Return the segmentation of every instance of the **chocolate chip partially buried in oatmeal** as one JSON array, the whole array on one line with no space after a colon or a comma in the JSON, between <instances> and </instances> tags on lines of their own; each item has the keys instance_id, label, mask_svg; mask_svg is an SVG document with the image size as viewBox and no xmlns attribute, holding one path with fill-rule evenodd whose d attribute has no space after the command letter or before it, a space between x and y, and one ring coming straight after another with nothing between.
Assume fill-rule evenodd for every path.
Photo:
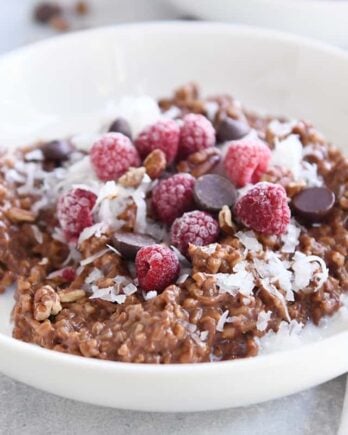
<instances>
[{"instance_id":1,"label":"chocolate chip partially buried in oatmeal","mask_svg":"<svg viewBox=\"0 0 348 435\"><path fill-rule=\"evenodd\" d=\"M296 215L304 219L309 222L320 222L329 214L333 207L335 202L335 194L331 190L326 187L311 187L302 190L292 198L292 207Z\"/></svg>"},{"instance_id":2,"label":"chocolate chip partially buried in oatmeal","mask_svg":"<svg viewBox=\"0 0 348 435\"><path fill-rule=\"evenodd\" d=\"M138 251L143 247L151 245L156 244L156 242L152 237L145 235L137 233L125 232L120 231L113 234L112 239L113 245L125 258L130 259L134 259Z\"/></svg>"},{"instance_id":3,"label":"chocolate chip partially buried in oatmeal","mask_svg":"<svg viewBox=\"0 0 348 435\"><path fill-rule=\"evenodd\" d=\"M59 162L67 160L74 149L74 146L69 141L63 140L53 140L45 143L40 147L46 161L50 161Z\"/></svg>"},{"instance_id":4,"label":"chocolate chip partially buried in oatmeal","mask_svg":"<svg viewBox=\"0 0 348 435\"><path fill-rule=\"evenodd\" d=\"M121 118L118 118L110 125L109 132L114 132L121 133L131 139L132 139L132 135L130 126L127 120L123 118L119 117Z\"/></svg>"},{"instance_id":5,"label":"chocolate chip partially buried in oatmeal","mask_svg":"<svg viewBox=\"0 0 348 435\"><path fill-rule=\"evenodd\" d=\"M236 140L240 139L245 136L250 132L250 128L248 124L242 121L234 119L229 117L225 117L219 124L216 131L217 137L217 142L224 142L232 140Z\"/></svg>"},{"instance_id":6,"label":"chocolate chip partially buried in oatmeal","mask_svg":"<svg viewBox=\"0 0 348 435\"><path fill-rule=\"evenodd\" d=\"M207 174L198 178L195 184L194 191L194 198L198 206L203 210L218 211L225 205L230 207L234 205L237 197L237 192L235 186L225 177L215 174Z\"/></svg>"}]
</instances>

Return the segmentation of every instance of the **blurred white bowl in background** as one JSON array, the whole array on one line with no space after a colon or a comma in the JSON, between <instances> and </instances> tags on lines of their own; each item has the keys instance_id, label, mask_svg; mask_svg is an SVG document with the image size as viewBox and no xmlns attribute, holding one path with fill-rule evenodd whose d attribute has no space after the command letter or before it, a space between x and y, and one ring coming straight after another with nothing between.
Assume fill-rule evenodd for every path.
<instances>
[{"instance_id":1,"label":"blurred white bowl in background","mask_svg":"<svg viewBox=\"0 0 348 435\"><path fill-rule=\"evenodd\" d=\"M348 48L348 0L342 0L188 0L168 0L173 4L179 7L185 12L203 19L221 21L228 21L270 28L312 37L343 47Z\"/></svg>"}]
</instances>

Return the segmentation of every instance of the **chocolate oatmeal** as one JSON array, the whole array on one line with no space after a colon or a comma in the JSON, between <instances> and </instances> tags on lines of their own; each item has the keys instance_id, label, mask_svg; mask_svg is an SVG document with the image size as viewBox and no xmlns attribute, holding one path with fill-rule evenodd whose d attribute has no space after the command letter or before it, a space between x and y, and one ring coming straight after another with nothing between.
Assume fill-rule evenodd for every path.
<instances>
[{"instance_id":1,"label":"chocolate oatmeal","mask_svg":"<svg viewBox=\"0 0 348 435\"><path fill-rule=\"evenodd\" d=\"M16 283L12 335L17 339L61 352L107 360L142 363L188 363L209 362L256 356L260 349L260 338L287 325L299 330L309 323L319 324L322 318L333 314L341 307L343 294L348 291L347 253L348 245L348 160L306 121L258 116L244 109L238 101L227 95L202 98L196 85L189 84L157 103L148 98L130 99L120 107L136 104L136 111L128 107L93 137L75 136L27 146L1 155L0 186L0 293Z\"/></svg>"}]
</instances>

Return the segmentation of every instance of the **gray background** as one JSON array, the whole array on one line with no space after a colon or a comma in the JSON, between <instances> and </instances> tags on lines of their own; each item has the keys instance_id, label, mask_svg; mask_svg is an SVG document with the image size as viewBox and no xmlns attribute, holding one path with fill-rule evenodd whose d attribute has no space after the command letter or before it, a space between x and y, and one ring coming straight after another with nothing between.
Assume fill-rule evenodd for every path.
<instances>
[{"instance_id":1,"label":"gray background","mask_svg":"<svg viewBox=\"0 0 348 435\"><path fill-rule=\"evenodd\" d=\"M269 435L273 434L282 435L335 435L338 429L344 394L345 378L341 377L325 384L290 397L249 407L212 412L184 414L170 414L142 413L101 408L64 399L33 389L0 375L0 434L36 434L84 435L97 434L141 434L145 435L170 434L200 434ZM113 0L112 14L107 8L111 0L94 0L96 12L75 24L76 27L107 24L114 22L162 19L176 19L184 14L160 0ZM33 24L30 19L30 10L35 1L29 0L0 0L0 53L30 42L53 35L53 31ZM106 8L104 13L102 5Z\"/></svg>"}]
</instances>

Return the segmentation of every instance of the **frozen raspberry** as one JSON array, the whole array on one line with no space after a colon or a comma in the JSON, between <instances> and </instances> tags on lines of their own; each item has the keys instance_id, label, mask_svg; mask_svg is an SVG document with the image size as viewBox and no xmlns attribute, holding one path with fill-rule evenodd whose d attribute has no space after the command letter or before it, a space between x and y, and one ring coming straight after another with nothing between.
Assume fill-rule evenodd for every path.
<instances>
[{"instance_id":1,"label":"frozen raspberry","mask_svg":"<svg viewBox=\"0 0 348 435\"><path fill-rule=\"evenodd\" d=\"M167 179L163 180L153 189L152 196L152 203L154 211L160 220L166 223L170 224L179 216L190 209L193 203L193 191L195 180L192 175L184 173L178 173Z\"/></svg>"},{"instance_id":2,"label":"frozen raspberry","mask_svg":"<svg viewBox=\"0 0 348 435\"><path fill-rule=\"evenodd\" d=\"M234 184L238 187L242 187L249 183L257 183L261 177L267 170L269 162L271 158L271 152L267 145L260 141L253 140L235 142L230 145L226 154L224 161L225 170L227 175Z\"/></svg>"},{"instance_id":3,"label":"frozen raspberry","mask_svg":"<svg viewBox=\"0 0 348 435\"><path fill-rule=\"evenodd\" d=\"M190 243L194 245L202 246L216 242L219 234L219 226L217 221L208 213L200 211L193 211L184 214L183 216L175 220L171 228L171 243L175 246L185 255L186 255Z\"/></svg>"},{"instance_id":4,"label":"frozen raspberry","mask_svg":"<svg viewBox=\"0 0 348 435\"><path fill-rule=\"evenodd\" d=\"M70 267L66 267L62 269L62 277L65 281L72 282L76 277L76 272L74 268Z\"/></svg>"},{"instance_id":5,"label":"frozen raspberry","mask_svg":"<svg viewBox=\"0 0 348 435\"><path fill-rule=\"evenodd\" d=\"M184 116L180 134L179 154L182 159L195 152L214 146L216 141L215 134L215 130L210 121L204 116L200 114L195 114L191 113Z\"/></svg>"},{"instance_id":6,"label":"frozen raspberry","mask_svg":"<svg viewBox=\"0 0 348 435\"><path fill-rule=\"evenodd\" d=\"M168 119L163 119L154 124L147 127L141 132L135 141L135 145L139 152L142 158L144 158L157 148L161 150L166 154L167 163L172 163L175 159L177 154L179 142L180 130L179 126L174 120Z\"/></svg>"},{"instance_id":7,"label":"frozen raspberry","mask_svg":"<svg viewBox=\"0 0 348 435\"><path fill-rule=\"evenodd\" d=\"M285 189L280 185L264 182L260 182L254 186L244 195L238 200L234 208L235 214L244 225L260 233L271 235L278 235L285 232L290 221L291 213L289 208Z\"/></svg>"},{"instance_id":8,"label":"frozen raspberry","mask_svg":"<svg viewBox=\"0 0 348 435\"><path fill-rule=\"evenodd\" d=\"M126 172L131 167L138 167L140 164L140 159L137 150L132 144L128 137L120 133L108 133L103 135L100 139L95 142L90 151L90 157L92 164L99 179L103 181L116 180Z\"/></svg>"},{"instance_id":9,"label":"frozen raspberry","mask_svg":"<svg viewBox=\"0 0 348 435\"><path fill-rule=\"evenodd\" d=\"M95 204L97 196L92 192L79 188L75 188L61 195L58 200L57 207L57 217L61 227L69 241L76 240L77 238L84 228L91 226L94 222L93 221L92 210Z\"/></svg>"},{"instance_id":10,"label":"frozen raspberry","mask_svg":"<svg viewBox=\"0 0 348 435\"><path fill-rule=\"evenodd\" d=\"M152 291L150 290L162 291L168 286L176 282L180 271L179 260L173 251L167 247L156 244L141 248L138 252L135 260L136 272L140 287L145 291Z\"/></svg>"}]
</instances>

